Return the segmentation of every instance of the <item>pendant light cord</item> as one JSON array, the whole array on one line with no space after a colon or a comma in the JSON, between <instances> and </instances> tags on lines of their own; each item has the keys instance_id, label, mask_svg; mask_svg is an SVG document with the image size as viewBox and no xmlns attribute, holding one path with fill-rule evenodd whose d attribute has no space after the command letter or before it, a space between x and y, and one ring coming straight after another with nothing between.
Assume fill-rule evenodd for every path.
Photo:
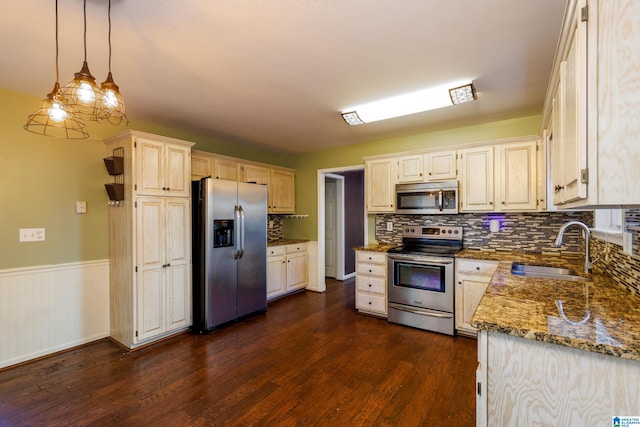
<instances>
[{"instance_id":1,"label":"pendant light cord","mask_svg":"<svg viewBox=\"0 0 640 427\"><path fill-rule=\"evenodd\" d=\"M56 33L55 35L56 53L55 57L56 61L56 83L59 82L59 68L58 63L59 49L58 44L59 46L58 35L58 0L56 0L55 3L55 19L56 17L55 28Z\"/></svg>"},{"instance_id":2,"label":"pendant light cord","mask_svg":"<svg viewBox=\"0 0 640 427\"><path fill-rule=\"evenodd\" d=\"M111 0L108 0L108 41L109 51L108 60L108 64L109 74L111 71L111 20Z\"/></svg>"},{"instance_id":3,"label":"pendant light cord","mask_svg":"<svg viewBox=\"0 0 640 427\"><path fill-rule=\"evenodd\" d=\"M86 42L87 36L87 28L86 9L86 0L84 0L84 48L84 61L86 64L87 56L87 40Z\"/></svg>"}]
</instances>

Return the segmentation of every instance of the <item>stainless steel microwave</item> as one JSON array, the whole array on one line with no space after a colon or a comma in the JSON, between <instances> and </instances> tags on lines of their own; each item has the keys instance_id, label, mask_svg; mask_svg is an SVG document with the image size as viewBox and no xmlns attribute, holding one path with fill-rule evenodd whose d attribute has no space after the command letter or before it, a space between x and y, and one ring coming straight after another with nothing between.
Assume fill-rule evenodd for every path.
<instances>
[{"instance_id":1,"label":"stainless steel microwave","mask_svg":"<svg viewBox=\"0 0 640 427\"><path fill-rule=\"evenodd\" d=\"M425 214L429 215L438 214L458 214L458 181L455 180L434 182L409 184L396 184L396 213L403 214Z\"/></svg>"}]
</instances>

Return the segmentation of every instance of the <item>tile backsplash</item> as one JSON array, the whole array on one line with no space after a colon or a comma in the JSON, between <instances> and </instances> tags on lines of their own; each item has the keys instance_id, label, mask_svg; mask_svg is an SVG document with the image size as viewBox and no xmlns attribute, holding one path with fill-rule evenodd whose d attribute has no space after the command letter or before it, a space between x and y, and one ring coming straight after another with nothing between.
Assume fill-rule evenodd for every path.
<instances>
[{"instance_id":1,"label":"tile backsplash","mask_svg":"<svg viewBox=\"0 0 640 427\"><path fill-rule=\"evenodd\" d=\"M267 237L269 241L275 240L279 240L283 239L284 223L282 215L268 215L267 220ZM273 227L269 227L270 224Z\"/></svg>"},{"instance_id":2,"label":"tile backsplash","mask_svg":"<svg viewBox=\"0 0 640 427\"><path fill-rule=\"evenodd\" d=\"M584 243L578 228L569 229L565 235L563 247L556 247L554 243L558 230L563 223L572 220L579 220L591 227L593 223L593 215L591 211L584 212L518 213L466 213L454 215L397 215L393 214L383 215L376 215L376 241L383 243L401 243L401 227L407 225L436 225L459 226L463 227L464 247L468 248L488 250L502 250L506 251L519 250L531 252L578 252L584 253ZM500 231L492 234L489 229L489 221L496 218L500 224ZM394 231L387 231L387 222L392 222L394 226Z\"/></svg>"},{"instance_id":3,"label":"tile backsplash","mask_svg":"<svg viewBox=\"0 0 640 427\"><path fill-rule=\"evenodd\" d=\"M377 214L375 220L375 232L376 240L381 243L401 243L401 227L407 225L421 226L437 225L462 226L464 235L464 247L485 250L507 251L518 250L530 252L557 253L567 252L584 254L584 241L579 228L570 228L565 234L562 247L555 247L554 241L561 225L570 220L578 220L586 223L589 227L593 227L593 213L589 211L579 212L516 213L488 213L428 216L384 214ZM640 209L628 209L625 214L625 230L632 233L633 256L625 254L620 246L591 237L591 256L594 261L594 271L608 275L631 293L640 295ZM500 232L490 233L489 224L490 219L498 219L500 223ZM393 223L393 231L387 231L387 222Z\"/></svg>"}]
</instances>

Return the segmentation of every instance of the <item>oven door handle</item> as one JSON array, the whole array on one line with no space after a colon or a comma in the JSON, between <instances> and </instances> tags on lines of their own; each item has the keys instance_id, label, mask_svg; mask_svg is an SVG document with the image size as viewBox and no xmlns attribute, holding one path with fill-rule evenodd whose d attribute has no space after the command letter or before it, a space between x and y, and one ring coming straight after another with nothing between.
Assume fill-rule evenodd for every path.
<instances>
[{"instance_id":1,"label":"oven door handle","mask_svg":"<svg viewBox=\"0 0 640 427\"><path fill-rule=\"evenodd\" d=\"M449 265L453 263L453 260L439 260L423 256L399 255L395 255L387 257L391 261L411 261L426 265Z\"/></svg>"},{"instance_id":2,"label":"oven door handle","mask_svg":"<svg viewBox=\"0 0 640 427\"><path fill-rule=\"evenodd\" d=\"M449 314L431 311L432 310L423 309L411 308L404 305L400 305L395 303L388 303L389 307L399 310L415 314L424 315L440 318L452 318L454 314Z\"/></svg>"}]
</instances>

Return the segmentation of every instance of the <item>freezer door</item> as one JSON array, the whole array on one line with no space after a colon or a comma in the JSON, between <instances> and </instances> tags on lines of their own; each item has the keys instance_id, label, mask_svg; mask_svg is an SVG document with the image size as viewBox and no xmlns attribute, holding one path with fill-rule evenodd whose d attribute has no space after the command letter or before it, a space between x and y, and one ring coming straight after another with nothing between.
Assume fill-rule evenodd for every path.
<instances>
[{"instance_id":1,"label":"freezer door","mask_svg":"<svg viewBox=\"0 0 640 427\"><path fill-rule=\"evenodd\" d=\"M237 262L234 257L236 248L235 241L232 246L224 246L216 245L214 225L215 220L228 220L237 228L237 222L234 218L236 214L235 208L237 204L237 183L231 181L212 179L207 179L205 202L206 210L204 215L206 226L205 287L205 328L210 329L227 322L235 320L237 316ZM238 232L233 233L237 239Z\"/></svg>"},{"instance_id":2,"label":"freezer door","mask_svg":"<svg viewBox=\"0 0 640 427\"><path fill-rule=\"evenodd\" d=\"M241 209L240 223L243 228L240 233L241 245L240 249L242 254L238 261L238 318L243 316L266 309L266 264L267 242L267 187L264 185L244 183L238 183L238 204Z\"/></svg>"}]
</instances>

